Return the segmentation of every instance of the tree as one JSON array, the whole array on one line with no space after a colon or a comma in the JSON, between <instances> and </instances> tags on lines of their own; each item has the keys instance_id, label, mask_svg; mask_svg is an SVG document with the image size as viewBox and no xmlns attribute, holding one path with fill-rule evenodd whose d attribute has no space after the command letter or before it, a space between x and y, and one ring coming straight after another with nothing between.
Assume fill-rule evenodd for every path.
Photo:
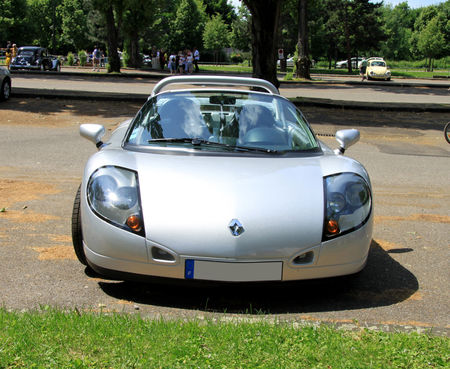
<instances>
[{"instance_id":1,"label":"tree","mask_svg":"<svg viewBox=\"0 0 450 369\"><path fill-rule=\"evenodd\" d=\"M220 15L214 15L205 25L203 36L203 44L206 49L214 50L215 57L215 61L218 62L218 52L223 48L229 46L229 32L228 27L222 19Z\"/></svg>"},{"instance_id":2,"label":"tree","mask_svg":"<svg viewBox=\"0 0 450 369\"><path fill-rule=\"evenodd\" d=\"M296 74L297 78L311 79L310 74L310 66L311 62L309 58L309 42L308 35L307 12L307 0L298 0L298 42L297 46L298 52L298 58L296 61Z\"/></svg>"},{"instance_id":3,"label":"tree","mask_svg":"<svg viewBox=\"0 0 450 369\"><path fill-rule=\"evenodd\" d=\"M223 20L227 25L231 25L236 18L236 14L232 5L226 0L202 0L205 7L205 13L211 18L217 14L219 14Z\"/></svg>"},{"instance_id":4,"label":"tree","mask_svg":"<svg viewBox=\"0 0 450 369\"><path fill-rule=\"evenodd\" d=\"M410 59L411 55L410 48L410 41L414 24L413 13L409 7L407 2L402 2L395 7L389 6L383 8L384 27L386 35L386 42L381 45L381 53L385 58L399 60L405 60Z\"/></svg>"},{"instance_id":5,"label":"tree","mask_svg":"<svg viewBox=\"0 0 450 369\"><path fill-rule=\"evenodd\" d=\"M418 17L416 18L414 26L414 31L411 37L411 50L414 54L418 54L428 58L428 69L432 69L432 59L444 55L448 55L450 36L450 23L449 19L450 5L450 1L448 1L440 7L432 6L422 8Z\"/></svg>"},{"instance_id":6,"label":"tree","mask_svg":"<svg viewBox=\"0 0 450 369\"><path fill-rule=\"evenodd\" d=\"M108 73L115 72L120 73L121 63L118 52L119 40L119 35L121 30L123 11L123 0L93 0L94 8L100 12L104 18L106 24L107 36L108 71Z\"/></svg>"},{"instance_id":7,"label":"tree","mask_svg":"<svg viewBox=\"0 0 450 369\"><path fill-rule=\"evenodd\" d=\"M157 5L157 1L126 0L124 13L123 32L127 40L126 44L130 58L128 66L138 68L141 64L139 42L141 31L151 25L155 16L159 13Z\"/></svg>"},{"instance_id":8,"label":"tree","mask_svg":"<svg viewBox=\"0 0 450 369\"><path fill-rule=\"evenodd\" d=\"M230 36L230 42L232 47L239 50L246 52L251 51L251 41L252 43L251 34L251 16L247 8L243 5L241 5L238 10L238 15L232 23L232 28Z\"/></svg>"},{"instance_id":9,"label":"tree","mask_svg":"<svg viewBox=\"0 0 450 369\"><path fill-rule=\"evenodd\" d=\"M62 34L62 43L75 47L75 50L80 50L85 49L90 42L89 40L88 19L88 15L91 10L90 4L82 0L64 0L60 7L61 20L62 24L61 26Z\"/></svg>"},{"instance_id":10,"label":"tree","mask_svg":"<svg viewBox=\"0 0 450 369\"><path fill-rule=\"evenodd\" d=\"M428 64L428 69L433 71L432 59L441 55L446 45L445 38L443 33L440 28L438 16L436 16L429 21L419 34L417 38L417 47L421 54L427 57L429 61Z\"/></svg>"},{"instance_id":11,"label":"tree","mask_svg":"<svg viewBox=\"0 0 450 369\"><path fill-rule=\"evenodd\" d=\"M176 17L170 28L169 43L170 50L182 50L188 47L194 47L202 44L202 38L204 25L206 16L203 9L199 7L196 1L192 0L181 0L176 11Z\"/></svg>"},{"instance_id":12,"label":"tree","mask_svg":"<svg viewBox=\"0 0 450 369\"><path fill-rule=\"evenodd\" d=\"M60 44L62 31L61 30L61 17L58 9L62 2L62 0L30 0L29 5L29 13L30 27L34 30L36 39L31 40L31 43L40 45L49 49L54 53Z\"/></svg>"},{"instance_id":13,"label":"tree","mask_svg":"<svg viewBox=\"0 0 450 369\"><path fill-rule=\"evenodd\" d=\"M172 36L170 31L176 18L176 13L179 0L152 0L155 4L154 14L155 16L152 21L146 28L142 29L142 33L140 41L140 44L144 50L150 51L154 45L159 47L163 45L172 50L169 50L175 52L179 49L172 49L171 43Z\"/></svg>"},{"instance_id":14,"label":"tree","mask_svg":"<svg viewBox=\"0 0 450 369\"><path fill-rule=\"evenodd\" d=\"M265 79L272 83L279 88L279 82L277 78L277 65L276 61L277 49L277 39L278 23L280 15L281 4L281 0L242 0L248 8L252 16L251 28L252 38L252 51L253 77Z\"/></svg>"},{"instance_id":15,"label":"tree","mask_svg":"<svg viewBox=\"0 0 450 369\"><path fill-rule=\"evenodd\" d=\"M26 0L0 0L0 28L1 42L11 41L19 45L29 41L31 37L30 33L28 29L27 8ZM5 48L6 44L0 46Z\"/></svg>"},{"instance_id":16,"label":"tree","mask_svg":"<svg viewBox=\"0 0 450 369\"><path fill-rule=\"evenodd\" d=\"M361 52L370 52L371 50L378 49L380 43L385 37L382 29L381 16L379 9L383 3L372 3L367 0L327 0L327 10L329 17L327 24L330 31L335 34L331 39L334 44L335 50L335 54L344 54L347 59L348 71L352 72L352 65L351 60L352 56L357 56Z\"/></svg>"}]
</instances>

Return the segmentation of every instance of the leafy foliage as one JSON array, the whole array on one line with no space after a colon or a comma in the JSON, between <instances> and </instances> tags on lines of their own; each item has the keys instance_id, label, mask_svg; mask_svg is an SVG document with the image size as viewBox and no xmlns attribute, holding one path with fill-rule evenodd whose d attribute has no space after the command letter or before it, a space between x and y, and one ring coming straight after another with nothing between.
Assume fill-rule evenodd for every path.
<instances>
[{"instance_id":1,"label":"leafy foliage","mask_svg":"<svg viewBox=\"0 0 450 369\"><path fill-rule=\"evenodd\" d=\"M170 27L170 35L168 41L170 50L183 50L188 47L192 48L202 44L202 36L206 17L203 9L198 6L196 1L192 0L181 0L181 1L176 11L176 16Z\"/></svg>"},{"instance_id":2,"label":"leafy foliage","mask_svg":"<svg viewBox=\"0 0 450 369\"><path fill-rule=\"evenodd\" d=\"M219 15L215 15L207 22L206 22L203 34L204 47L207 49L218 50L228 46L229 42L229 31L227 26Z\"/></svg>"},{"instance_id":3,"label":"leafy foliage","mask_svg":"<svg viewBox=\"0 0 450 369\"><path fill-rule=\"evenodd\" d=\"M2 40L2 42L11 41L19 45L27 40L27 35L31 34L28 25L28 9L26 0L0 0L0 33Z\"/></svg>"},{"instance_id":4,"label":"leafy foliage","mask_svg":"<svg viewBox=\"0 0 450 369\"><path fill-rule=\"evenodd\" d=\"M275 68L275 56L271 49L283 48L286 56L294 54L298 40L298 0L242 0L240 8L235 10L227 0L19 0L0 0L0 34L4 48L8 39L19 46L38 45L48 48L52 54L65 54L83 49L91 52L95 45L107 50L110 70L120 71L120 60L117 53L118 48L126 52L129 66L139 67L142 53L149 53L153 46L166 51L176 51L197 46L201 49L216 23L223 22L228 28L215 39L206 42L218 41L214 48L228 44L223 36L230 33L229 43L236 51L249 52L260 44L264 50L253 55L260 53L261 70ZM411 10L406 1L394 7L374 0L308 0L308 26L309 58L317 61L326 59L330 68L338 60L361 55L382 56L389 60L422 60L426 57L429 69L436 58L444 58L450 54L450 0L431 6ZM280 4L281 8L280 21L276 21L274 12L270 6ZM264 12L270 12L269 17L252 30L264 16ZM250 8L259 18L254 23ZM261 35L270 36L270 41L262 41ZM200 50L205 57L209 50ZM210 28L205 32L207 23Z\"/></svg>"}]
</instances>

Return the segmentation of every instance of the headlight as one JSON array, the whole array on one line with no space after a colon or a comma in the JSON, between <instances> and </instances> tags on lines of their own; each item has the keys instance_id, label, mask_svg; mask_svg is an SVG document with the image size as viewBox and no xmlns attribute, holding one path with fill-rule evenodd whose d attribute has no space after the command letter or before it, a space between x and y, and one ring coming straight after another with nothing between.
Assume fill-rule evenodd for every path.
<instances>
[{"instance_id":1,"label":"headlight","mask_svg":"<svg viewBox=\"0 0 450 369\"><path fill-rule=\"evenodd\" d=\"M326 207L323 236L323 241L336 236L344 234L354 230L366 223L370 215L372 206L370 188L366 181L358 175L351 173L341 173L343 174L334 175L324 178L324 186L326 203Z\"/></svg>"},{"instance_id":2,"label":"headlight","mask_svg":"<svg viewBox=\"0 0 450 369\"><path fill-rule=\"evenodd\" d=\"M126 169L112 166L108 166L97 169L90 177L87 188L87 196L88 202L92 210L100 217L108 222L127 230L145 236L144 231L142 212L140 203L138 178L136 172Z\"/></svg>"}]
</instances>

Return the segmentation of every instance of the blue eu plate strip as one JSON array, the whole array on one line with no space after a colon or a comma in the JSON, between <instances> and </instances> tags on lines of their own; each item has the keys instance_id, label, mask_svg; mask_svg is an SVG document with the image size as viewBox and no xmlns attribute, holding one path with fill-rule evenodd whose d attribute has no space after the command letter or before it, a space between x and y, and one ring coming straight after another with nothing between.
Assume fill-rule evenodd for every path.
<instances>
[{"instance_id":1,"label":"blue eu plate strip","mask_svg":"<svg viewBox=\"0 0 450 369\"><path fill-rule=\"evenodd\" d=\"M194 260L190 259L187 259L185 262L185 279L193 279L194 277Z\"/></svg>"}]
</instances>

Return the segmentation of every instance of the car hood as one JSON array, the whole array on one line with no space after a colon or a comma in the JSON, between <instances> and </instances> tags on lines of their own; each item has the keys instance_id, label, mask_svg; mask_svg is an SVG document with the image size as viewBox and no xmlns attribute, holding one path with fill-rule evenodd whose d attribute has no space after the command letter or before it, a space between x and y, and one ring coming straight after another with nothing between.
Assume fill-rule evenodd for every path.
<instances>
[{"instance_id":1,"label":"car hood","mask_svg":"<svg viewBox=\"0 0 450 369\"><path fill-rule=\"evenodd\" d=\"M276 258L282 255L293 254L321 243L324 215L324 196L323 177L336 172L352 171L359 167L357 162L345 157L326 154L318 156L288 158L284 157L262 157L153 154L110 149L98 152L89 172L100 166L112 164L136 170L138 174L145 229L148 242L166 247L180 255L248 259L257 257ZM229 227L232 220L238 220L245 230L240 236L234 236Z\"/></svg>"}]
</instances>

